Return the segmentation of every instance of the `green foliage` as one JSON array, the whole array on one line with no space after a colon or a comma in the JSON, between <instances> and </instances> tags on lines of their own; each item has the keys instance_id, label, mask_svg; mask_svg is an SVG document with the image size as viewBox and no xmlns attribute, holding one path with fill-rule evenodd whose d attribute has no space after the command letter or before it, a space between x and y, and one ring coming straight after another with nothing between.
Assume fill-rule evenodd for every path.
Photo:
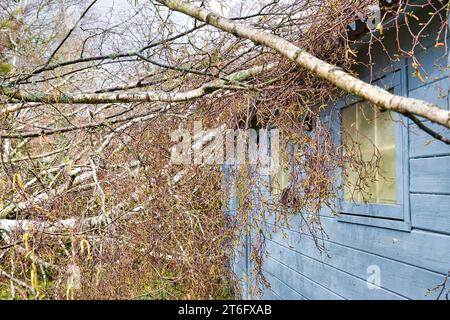
<instances>
[{"instance_id":1,"label":"green foliage","mask_svg":"<svg viewBox=\"0 0 450 320\"><path fill-rule=\"evenodd\" d=\"M8 300L12 298L9 286L5 284L1 283L0 284L0 300Z\"/></svg>"},{"instance_id":2,"label":"green foliage","mask_svg":"<svg viewBox=\"0 0 450 320\"><path fill-rule=\"evenodd\" d=\"M11 72L12 68L12 65L8 63L0 63L0 75L5 75Z\"/></svg>"},{"instance_id":3,"label":"green foliage","mask_svg":"<svg viewBox=\"0 0 450 320\"><path fill-rule=\"evenodd\" d=\"M9 20L3 20L5 21L0 21L0 29L13 29L15 27L15 23L13 21Z\"/></svg>"},{"instance_id":4,"label":"green foliage","mask_svg":"<svg viewBox=\"0 0 450 320\"><path fill-rule=\"evenodd\" d=\"M189 299L193 297L186 295L187 284L182 281L180 275L173 275L169 272L164 272L162 275L155 272L151 272L147 278L147 283L141 293L137 298L140 300L146 300ZM232 281L230 282L220 289L219 289L215 298L221 300L228 300L234 297Z\"/></svg>"},{"instance_id":5,"label":"green foliage","mask_svg":"<svg viewBox=\"0 0 450 320\"><path fill-rule=\"evenodd\" d=\"M145 287L141 295L138 296L138 299L143 300L154 300L181 299L183 296L183 291L182 284L176 282L177 277L170 276L170 274L164 275L160 275L156 273L151 273L148 277L148 283Z\"/></svg>"}]
</instances>

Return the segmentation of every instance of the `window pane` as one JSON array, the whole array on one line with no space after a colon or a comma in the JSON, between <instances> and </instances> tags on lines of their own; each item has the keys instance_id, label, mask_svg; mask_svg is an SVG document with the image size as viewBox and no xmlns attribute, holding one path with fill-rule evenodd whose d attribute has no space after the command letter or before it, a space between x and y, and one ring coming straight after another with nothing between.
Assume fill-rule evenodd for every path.
<instances>
[{"instance_id":1,"label":"window pane","mask_svg":"<svg viewBox=\"0 0 450 320\"><path fill-rule=\"evenodd\" d=\"M278 200L282 193L284 189L285 189L289 186L290 182L290 173L288 169L283 167L281 164L276 174L272 176L271 183L272 195Z\"/></svg>"},{"instance_id":2,"label":"window pane","mask_svg":"<svg viewBox=\"0 0 450 320\"><path fill-rule=\"evenodd\" d=\"M376 132L376 143L381 155L380 167L377 188L377 203L396 203L396 190L395 151L395 142L394 133L395 135L394 124L391 112L386 111L382 112L378 111L379 116L377 117Z\"/></svg>"},{"instance_id":3,"label":"window pane","mask_svg":"<svg viewBox=\"0 0 450 320\"><path fill-rule=\"evenodd\" d=\"M374 108L370 103L363 102L344 108L342 112L342 121L343 131L342 136L343 144L349 147L359 147L361 151L361 155L364 162L369 163L373 158L377 150L381 157L378 168L374 177L367 177L367 181L364 182L364 190L355 190L355 186L358 182L358 173L347 168L348 176L344 178L344 200L360 203L366 202L370 203L387 204L396 203L395 141L395 136L394 123L392 119L391 113L387 111L381 112L378 108Z\"/></svg>"},{"instance_id":4,"label":"window pane","mask_svg":"<svg viewBox=\"0 0 450 320\"><path fill-rule=\"evenodd\" d=\"M363 156L363 161L370 161L374 153L375 131L375 127L374 123L375 119L374 110L369 104L365 103L361 103L355 107L357 123L356 128L356 133L357 141L360 145Z\"/></svg>"},{"instance_id":5,"label":"window pane","mask_svg":"<svg viewBox=\"0 0 450 320\"><path fill-rule=\"evenodd\" d=\"M342 110L342 124L343 128L342 135L342 141L344 145L349 145L358 138L356 136L352 138L352 133L356 132L357 125L356 112L356 107L352 106L346 108ZM347 167L347 172L348 176L344 177L344 201L361 201L359 198L361 195L353 192L354 186L357 182L358 175Z\"/></svg>"},{"instance_id":6,"label":"window pane","mask_svg":"<svg viewBox=\"0 0 450 320\"><path fill-rule=\"evenodd\" d=\"M377 190L377 203L391 203L395 204L396 202L395 163L395 149L389 149L382 152L378 177Z\"/></svg>"}]
</instances>

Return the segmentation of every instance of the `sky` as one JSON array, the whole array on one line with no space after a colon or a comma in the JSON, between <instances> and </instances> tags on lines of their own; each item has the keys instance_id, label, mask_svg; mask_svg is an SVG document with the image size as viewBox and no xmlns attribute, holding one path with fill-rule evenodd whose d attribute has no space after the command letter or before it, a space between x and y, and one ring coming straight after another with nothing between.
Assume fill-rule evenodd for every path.
<instances>
[{"instance_id":1,"label":"sky","mask_svg":"<svg viewBox=\"0 0 450 320\"><path fill-rule=\"evenodd\" d=\"M124 10L133 10L133 4L135 1L139 4L149 0L98 0L95 6L96 9L101 12L109 12L112 8L114 16L119 17ZM226 1L210 0L209 3L211 9L216 12L226 16L229 14L227 7L230 6L232 7L246 0L228 0ZM177 13L174 17L181 23L187 19L185 15ZM222 5L221 2L226 4L226 6Z\"/></svg>"}]
</instances>

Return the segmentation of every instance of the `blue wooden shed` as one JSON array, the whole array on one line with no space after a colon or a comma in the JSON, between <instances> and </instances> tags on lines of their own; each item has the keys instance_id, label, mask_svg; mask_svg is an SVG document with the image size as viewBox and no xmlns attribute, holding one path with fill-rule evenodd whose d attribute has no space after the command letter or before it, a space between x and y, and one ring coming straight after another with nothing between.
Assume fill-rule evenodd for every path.
<instances>
[{"instance_id":1,"label":"blue wooden shed","mask_svg":"<svg viewBox=\"0 0 450 320\"><path fill-rule=\"evenodd\" d=\"M269 299L428 299L445 298L438 286L444 282L450 270L450 146L433 139L409 119L398 116L401 121L393 122L393 147L386 146L392 161L394 180L390 194L380 194L378 198L368 203L357 203L346 200L344 191L339 200L339 216L333 216L325 209L320 216L328 237L324 240L328 254L323 254L317 249L313 240L307 233L301 234L296 226L300 223L298 215L292 214L290 228L282 227L266 239L266 254L261 268L270 286L263 288L262 298ZM387 22L384 31L384 47L373 43L370 53L373 73L364 68L356 70L362 79L373 82L397 94L422 99L436 104L445 109L449 109L449 67L450 63L447 46L436 45L437 22L428 26L422 41L425 45L416 51L415 55L429 74L421 80L415 72L416 67L410 58L400 58L394 62L386 55L395 56L397 36ZM259 298L252 289L251 234L244 238L242 255L237 255L234 267L240 281L243 298ZM369 62L369 48L363 44L357 50L359 60ZM450 138L450 131L424 120L427 125ZM358 102L346 96L340 107L342 111ZM423 20L429 14L425 8L418 7L414 15ZM340 140L345 117L342 117L336 128L336 135ZM406 46L411 39L406 32L400 39ZM231 198L231 209L237 202ZM370 36L366 33L357 36L362 38Z\"/></svg>"}]
</instances>

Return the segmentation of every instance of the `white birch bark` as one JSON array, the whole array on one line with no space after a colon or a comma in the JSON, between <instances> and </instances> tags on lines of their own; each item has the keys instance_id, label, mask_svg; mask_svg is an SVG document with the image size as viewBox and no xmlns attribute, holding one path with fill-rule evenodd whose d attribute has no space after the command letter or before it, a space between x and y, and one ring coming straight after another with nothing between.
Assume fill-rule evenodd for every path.
<instances>
[{"instance_id":1,"label":"white birch bark","mask_svg":"<svg viewBox=\"0 0 450 320\"><path fill-rule=\"evenodd\" d=\"M299 66L304 68L318 77L328 81L343 90L353 95L361 97L371 102L381 108L404 114L411 114L429 119L433 122L438 123L450 129L450 111L442 109L431 103L416 99L395 95L379 87L367 83L355 77L336 66L327 63L310 54L292 43L280 37L270 33L262 31L247 25L240 24L225 18L211 11L180 0L156 0L172 10L180 12L218 28L237 37L251 40L264 46L269 47L276 51Z\"/></svg>"}]
</instances>

